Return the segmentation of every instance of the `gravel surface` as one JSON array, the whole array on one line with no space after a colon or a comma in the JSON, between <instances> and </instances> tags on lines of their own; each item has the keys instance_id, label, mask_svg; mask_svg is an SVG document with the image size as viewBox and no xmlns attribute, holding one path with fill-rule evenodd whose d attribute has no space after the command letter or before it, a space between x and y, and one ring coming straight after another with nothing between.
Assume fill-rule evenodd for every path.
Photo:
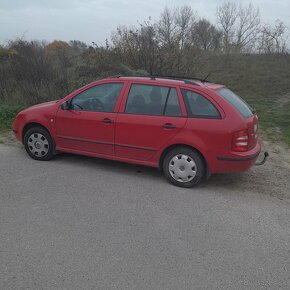
<instances>
[{"instance_id":1,"label":"gravel surface","mask_svg":"<svg viewBox=\"0 0 290 290\"><path fill-rule=\"evenodd\" d=\"M22 146L0 145L0 289L193 289L290 289L290 174L287 149L269 145L271 158L264 166L256 167L244 174L216 175L195 189L182 189L170 185L156 169L135 166L92 158L63 154L48 162L38 162L28 158Z\"/></svg>"}]
</instances>

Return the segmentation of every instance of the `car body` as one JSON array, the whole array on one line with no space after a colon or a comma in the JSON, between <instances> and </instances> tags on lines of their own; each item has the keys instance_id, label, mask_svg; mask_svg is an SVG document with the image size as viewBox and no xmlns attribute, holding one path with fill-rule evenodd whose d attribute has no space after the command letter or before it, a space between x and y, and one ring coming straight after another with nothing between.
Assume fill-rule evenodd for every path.
<instances>
[{"instance_id":1,"label":"car body","mask_svg":"<svg viewBox=\"0 0 290 290\"><path fill-rule=\"evenodd\" d=\"M55 152L66 152L102 158L155 167L164 168L164 161L171 152L176 152L175 160L169 160L172 171L167 172L173 183L180 186L189 187L199 182L203 176L216 173L241 172L250 168L255 162L260 152L261 147L258 138L258 117L247 104L224 86L196 79L181 78L173 77L143 76L145 77L111 77L93 82L79 89L60 100L45 103L33 106L22 111L16 116L13 126L17 139L25 145L27 151L32 158L39 160L49 160ZM199 174L191 172L188 177L195 174L194 178L189 181L182 174L194 164L191 171L199 162L202 169ZM34 128L42 128L47 134L34 133ZM195 156L182 153L184 149L194 152ZM180 173L179 182L175 177L177 169ZM38 147L42 147L45 151L39 151ZM27 132L31 132L30 137L26 136ZM179 147L181 156L177 154ZM47 139L44 144L41 139Z\"/></svg>"}]
</instances>

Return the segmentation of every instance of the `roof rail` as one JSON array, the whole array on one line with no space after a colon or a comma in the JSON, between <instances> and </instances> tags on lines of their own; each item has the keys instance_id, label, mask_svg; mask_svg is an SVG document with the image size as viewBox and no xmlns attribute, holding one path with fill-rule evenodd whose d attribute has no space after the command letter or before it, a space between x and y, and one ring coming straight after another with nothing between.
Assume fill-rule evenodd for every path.
<instances>
[{"instance_id":1,"label":"roof rail","mask_svg":"<svg viewBox=\"0 0 290 290\"><path fill-rule=\"evenodd\" d=\"M203 82L210 82L207 79L207 78L209 75L209 74L204 78L203 79L201 78L194 77L188 76L184 76L168 75L152 75L152 77L165 78L179 79L184 80L197 80Z\"/></svg>"},{"instance_id":2,"label":"roof rail","mask_svg":"<svg viewBox=\"0 0 290 290\"><path fill-rule=\"evenodd\" d=\"M137 75L135 76L123 76L126 77L138 77L142 78L147 77L151 79L151 80L155 80L156 78L165 79L169 79L173 80L184 81L184 83L198 86L200 85L191 80L195 80L204 81L201 79L189 77L178 76L164 75ZM117 78L124 77L121 75L115 75L107 78Z\"/></svg>"},{"instance_id":3,"label":"roof rail","mask_svg":"<svg viewBox=\"0 0 290 290\"><path fill-rule=\"evenodd\" d=\"M198 86L200 85L195 82L191 80L200 80L198 79L194 79L190 77L177 76L167 75L150 75L150 78L153 79L159 78L164 79L169 79L173 80L184 81L185 84L189 84Z\"/></svg>"},{"instance_id":4,"label":"roof rail","mask_svg":"<svg viewBox=\"0 0 290 290\"><path fill-rule=\"evenodd\" d=\"M115 75L105 77L108 78L118 78L123 76L121 74L117 74Z\"/></svg>"}]
</instances>

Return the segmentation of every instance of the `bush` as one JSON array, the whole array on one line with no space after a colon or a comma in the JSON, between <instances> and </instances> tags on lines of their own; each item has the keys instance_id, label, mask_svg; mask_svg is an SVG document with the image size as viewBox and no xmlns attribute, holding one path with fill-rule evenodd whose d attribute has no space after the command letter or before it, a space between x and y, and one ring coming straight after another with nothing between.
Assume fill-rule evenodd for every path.
<instances>
[{"instance_id":1,"label":"bush","mask_svg":"<svg viewBox=\"0 0 290 290\"><path fill-rule=\"evenodd\" d=\"M2 132L7 131L12 129L12 124L14 119L17 114L23 107L24 106L16 105L4 105L0 106L0 132Z\"/></svg>"}]
</instances>

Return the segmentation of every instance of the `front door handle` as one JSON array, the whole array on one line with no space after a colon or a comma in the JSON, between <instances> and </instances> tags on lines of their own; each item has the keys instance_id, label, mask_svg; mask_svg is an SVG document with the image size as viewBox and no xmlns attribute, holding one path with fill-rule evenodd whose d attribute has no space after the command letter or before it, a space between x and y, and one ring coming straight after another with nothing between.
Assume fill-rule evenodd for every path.
<instances>
[{"instance_id":1,"label":"front door handle","mask_svg":"<svg viewBox=\"0 0 290 290\"><path fill-rule=\"evenodd\" d=\"M174 129L177 127L173 124L171 123L167 123L163 125L163 128L170 129Z\"/></svg>"},{"instance_id":2,"label":"front door handle","mask_svg":"<svg viewBox=\"0 0 290 290\"><path fill-rule=\"evenodd\" d=\"M106 123L113 123L113 121L112 120L108 118L105 118L101 120L101 122Z\"/></svg>"}]
</instances>

